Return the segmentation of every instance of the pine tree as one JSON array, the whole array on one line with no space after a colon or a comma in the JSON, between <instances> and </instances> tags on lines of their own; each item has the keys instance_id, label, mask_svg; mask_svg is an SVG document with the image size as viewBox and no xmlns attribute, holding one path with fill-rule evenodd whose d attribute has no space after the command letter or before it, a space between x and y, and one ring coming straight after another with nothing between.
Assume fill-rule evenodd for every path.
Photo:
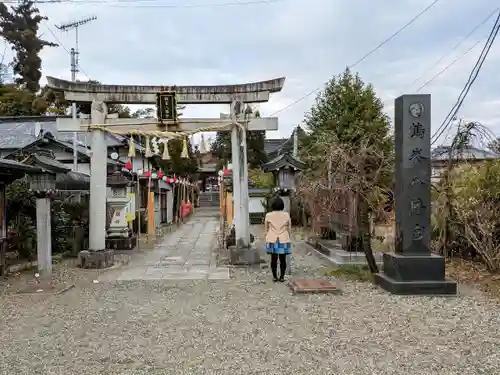
<instances>
[{"instance_id":1,"label":"pine tree","mask_svg":"<svg viewBox=\"0 0 500 375\"><path fill-rule=\"evenodd\" d=\"M41 69L41 62L40 53L45 46L54 47L58 45L44 40L38 36L39 26L40 22L48 17L41 16L33 1L23 0L10 9L4 3L0 3L0 36L3 37L16 53L13 63L13 71L16 76L16 82L31 92L37 92L40 88L39 82L42 76Z\"/></svg>"}]
</instances>

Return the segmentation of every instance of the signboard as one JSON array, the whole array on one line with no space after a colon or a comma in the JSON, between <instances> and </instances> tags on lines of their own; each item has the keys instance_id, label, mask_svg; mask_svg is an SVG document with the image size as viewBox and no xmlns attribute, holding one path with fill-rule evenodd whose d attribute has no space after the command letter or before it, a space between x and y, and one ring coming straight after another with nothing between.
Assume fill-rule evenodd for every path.
<instances>
[{"instance_id":1,"label":"signboard","mask_svg":"<svg viewBox=\"0 0 500 375\"><path fill-rule=\"evenodd\" d=\"M176 96L175 92L161 92L157 94L157 116L159 121L177 121L177 105Z\"/></svg>"}]
</instances>

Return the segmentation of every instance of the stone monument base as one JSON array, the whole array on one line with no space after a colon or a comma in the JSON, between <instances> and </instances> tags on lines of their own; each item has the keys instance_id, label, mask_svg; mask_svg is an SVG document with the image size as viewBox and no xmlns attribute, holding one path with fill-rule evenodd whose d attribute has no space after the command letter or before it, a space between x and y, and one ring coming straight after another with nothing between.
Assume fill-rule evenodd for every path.
<instances>
[{"instance_id":1,"label":"stone monument base","mask_svg":"<svg viewBox=\"0 0 500 375\"><path fill-rule=\"evenodd\" d=\"M333 263L339 267L348 266L353 266L360 267L369 266L364 252L350 252L343 250L337 250L330 253L330 257ZM382 253L374 252L373 254L376 262L379 266L382 265Z\"/></svg>"},{"instance_id":2,"label":"stone monument base","mask_svg":"<svg viewBox=\"0 0 500 375\"><path fill-rule=\"evenodd\" d=\"M232 246L236 246L236 242L235 233L234 227L233 227L230 232L230 233L226 235L225 241L226 245L226 248L228 248ZM255 237L251 232L250 234L250 242L252 245L255 241Z\"/></svg>"},{"instance_id":3,"label":"stone monument base","mask_svg":"<svg viewBox=\"0 0 500 375\"><path fill-rule=\"evenodd\" d=\"M132 250L136 247L137 243L137 237L135 236L125 238L121 237L109 237L105 239L106 247L107 249L124 250Z\"/></svg>"},{"instance_id":4,"label":"stone monument base","mask_svg":"<svg viewBox=\"0 0 500 375\"><path fill-rule=\"evenodd\" d=\"M258 250L254 247L242 248L234 246L228 246L229 254L230 265L248 266L253 265L258 265L264 262L261 258Z\"/></svg>"},{"instance_id":5,"label":"stone monument base","mask_svg":"<svg viewBox=\"0 0 500 375\"><path fill-rule=\"evenodd\" d=\"M103 250L84 250L79 252L78 257L78 266L82 268L89 269L97 269L108 268L114 265L114 250L110 249Z\"/></svg>"},{"instance_id":6,"label":"stone monument base","mask_svg":"<svg viewBox=\"0 0 500 375\"><path fill-rule=\"evenodd\" d=\"M383 254L383 273L375 274L375 283L390 293L400 295L456 295L457 291L457 284L453 281L449 281L445 279L445 258L434 254L420 256L416 255L405 255L392 253L390 254Z\"/></svg>"},{"instance_id":7,"label":"stone monument base","mask_svg":"<svg viewBox=\"0 0 500 375\"><path fill-rule=\"evenodd\" d=\"M341 241L337 240L328 240L316 238L311 238L305 242L311 246L333 265L337 267L346 267L350 266L361 267L368 266L364 252L359 252L347 251L343 249ZM379 266L382 264L382 254L374 251L374 256L375 260Z\"/></svg>"}]
</instances>

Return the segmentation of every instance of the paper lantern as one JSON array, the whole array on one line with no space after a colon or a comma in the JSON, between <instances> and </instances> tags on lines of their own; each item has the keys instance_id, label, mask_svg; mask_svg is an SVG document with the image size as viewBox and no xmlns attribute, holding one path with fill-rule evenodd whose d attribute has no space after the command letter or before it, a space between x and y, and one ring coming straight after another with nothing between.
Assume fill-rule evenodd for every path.
<instances>
[{"instance_id":1,"label":"paper lantern","mask_svg":"<svg viewBox=\"0 0 500 375\"><path fill-rule=\"evenodd\" d=\"M157 174L157 176L159 179L163 179L164 175L162 171L160 169Z\"/></svg>"},{"instance_id":2,"label":"paper lantern","mask_svg":"<svg viewBox=\"0 0 500 375\"><path fill-rule=\"evenodd\" d=\"M150 171L146 171L144 174L145 177L150 177L151 176L151 172Z\"/></svg>"},{"instance_id":3,"label":"paper lantern","mask_svg":"<svg viewBox=\"0 0 500 375\"><path fill-rule=\"evenodd\" d=\"M138 176L142 176L144 173L145 172L141 169L138 169L136 173L137 173Z\"/></svg>"},{"instance_id":4,"label":"paper lantern","mask_svg":"<svg viewBox=\"0 0 500 375\"><path fill-rule=\"evenodd\" d=\"M133 167L131 162L129 161L125 164L125 168L129 170L132 170Z\"/></svg>"},{"instance_id":5,"label":"paper lantern","mask_svg":"<svg viewBox=\"0 0 500 375\"><path fill-rule=\"evenodd\" d=\"M167 177L165 176L163 176L162 179L164 182L167 182Z\"/></svg>"},{"instance_id":6,"label":"paper lantern","mask_svg":"<svg viewBox=\"0 0 500 375\"><path fill-rule=\"evenodd\" d=\"M158 177L157 173L153 172L151 176L152 179L156 179Z\"/></svg>"}]
</instances>

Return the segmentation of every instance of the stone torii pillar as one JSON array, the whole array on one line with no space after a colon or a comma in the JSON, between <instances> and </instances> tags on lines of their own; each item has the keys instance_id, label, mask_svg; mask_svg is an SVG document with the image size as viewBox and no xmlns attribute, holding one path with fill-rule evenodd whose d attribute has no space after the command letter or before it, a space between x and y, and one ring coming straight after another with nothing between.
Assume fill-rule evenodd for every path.
<instances>
[{"instance_id":1,"label":"stone torii pillar","mask_svg":"<svg viewBox=\"0 0 500 375\"><path fill-rule=\"evenodd\" d=\"M107 167L107 152L106 135L104 131L99 129L91 129L91 148L90 185L89 222L89 250L83 250L78 255L79 265L83 268L105 268L114 265L114 251L111 249L106 249L106 229ZM107 112L107 106L105 102L97 100L93 100L91 106L91 123L94 125L101 125L105 124Z\"/></svg>"},{"instance_id":2,"label":"stone torii pillar","mask_svg":"<svg viewBox=\"0 0 500 375\"><path fill-rule=\"evenodd\" d=\"M89 211L90 220L89 225L89 250L94 251L100 251L105 249L106 225L106 192L107 170L107 146L105 138L105 131L98 129L91 129L91 136L92 141L91 148L92 153L90 171L90 197L91 195ZM106 103L99 101L93 101L91 108L91 120L92 124L104 124L106 119L107 109Z\"/></svg>"},{"instance_id":3,"label":"stone torii pillar","mask_svg":"<svg viewBox=\"0 0 500 375\"><path fill-rule=\"evenodd\" d=\"M246 145L246 127L243 129L237 126L233 126L231 137L231 144L233 179L233 187L235 206L235 224L236 246L242 249L248 249L250 246L249 213L248 180L247 143ZM243 116L244 110L244 103L238 101L234 101L231 106L231 111L230 115L233 123L237 122L239 117Z\"/></svg>"}]
</instances>

